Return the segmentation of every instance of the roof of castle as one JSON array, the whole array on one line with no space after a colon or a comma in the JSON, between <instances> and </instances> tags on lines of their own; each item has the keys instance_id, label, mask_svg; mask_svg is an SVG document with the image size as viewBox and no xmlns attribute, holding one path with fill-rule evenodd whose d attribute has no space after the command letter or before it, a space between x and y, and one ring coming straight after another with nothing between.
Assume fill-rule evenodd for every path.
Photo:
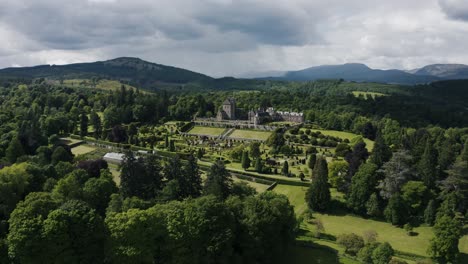
<instances>
[{"instance_id":1,"label":"roof of castle","mask_svg":"<svg viewBox=\"0 0 468 264\"><path fill-rule=\"evenodd\" d=\"M230 105L236 102L235 101L233 98L227 98L223 103L223 105Z\"/></svg>"}]
</instances>

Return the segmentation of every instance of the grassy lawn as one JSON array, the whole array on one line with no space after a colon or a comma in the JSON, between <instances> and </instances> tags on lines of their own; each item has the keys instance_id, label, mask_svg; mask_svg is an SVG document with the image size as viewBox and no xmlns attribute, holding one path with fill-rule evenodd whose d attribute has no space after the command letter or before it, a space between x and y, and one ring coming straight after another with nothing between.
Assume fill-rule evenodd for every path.
<instances>
[{"instance_id":1,"label":"grassy lawn","mask_svg":"<svg viewBox=\"0 0 468 264\"><path fill-rule=\"evenodd\" d=\"M276 263L283 263L306 264L334 264L345 263L340 261L336 253L331 250L324 248L316 247L294 246L281 260Z\"/></svg>"},{"instance_id":2,"label":"grassy lawn","mask_svg":"<svg viewBox=\"0 0 468 264\"><path fill-rule=\"evenodd\" d=\"M75 144L83 141L81 140L75 139L69 138L71 137L68 137L64 138L60 138L61 141L67 145L70 145Z\"/></svg>"},{"instance_id":3,"label":"grassy lawn","mask_svg":"<svg viewBox=\"0 0 468 264\"><path fill-rule=\"evenodd\" d=\"M120 172L117 164L108 163L108 165L109 169L112 174L114 182L118 185L116 186L120 186Z\"/></svg>"},{"instance_id":4,"label":"grassy lawn","mask_svg":"<svg viewBox=\"0 0 468 264\"><path fill-rule=\"evenodd\" d=\"M71 149L71 150L74 155L81 155L89 153L96 150L96 148L86 145L80 145L78 146Z\"/></svg>"},{"instance_id":5,"label":"grassy lawn","mask_svg":"<svg viewBox=\"0 0 468 264\"><path fill-rule=\"evenodd\" d=\"M268 138L271 134L271 132L264 131L260 131L246 130L237 129L228 137L233 138L252 139L256 140L260 140L264 141L268 139Z\"/></svg>"},{"instance_id":6,"label":"grassy lawn","mask_svg":"<svg viewBox=\"0 0 468 264\"><path fill-rule=\"evenodd\" d=\"M199 126L195 126L188 132L189 134L200 135L219 136L226 130L225 128L209 127Z\"/></svg>"},{"instance_id":7,"label":"grassy lawn","mask_svg":"<svg viewBox=\"0 0 468 264\"><path fill-rule=\"evenodd\" d=\"M335 236L345 233L355 233L362 236L365 231L372 230L378 232L378 241L386 241L390 243L394 249L422 256L427 257L427 249L433 234L430 227L419 227L413 229L419 235L415 236L408 236L404 229L395 227L388 223L364 218L358 216L347 214L344 212L338 212L334 214L327 214L313 213L314 216L322 221L325 229L325 233ZM289 199L291 203L295 208L296 215L303 213L307 208L304 198L307 187L285 185L279 184L273 191L278 193L285 194ZM459 247L461 252L468 253L467 243L468 241L468 236L465 235L460 241ZM332 196L340 200L344 198L337 197L339 193L332 190ZM309 230L313 230L314 226L306 224L302 226Z\"/></svg>"},{"instance_id":8,"label":"grassy lawn","mask_svg":"<svg viewBox=\"0 0 468 264\"><path fill-rule=\"evenodd\" d=\"M324 225L326 233L335 236L346 233L354 233L359 235L363 235L365 231L372 230L376 231L378 234L378 240L383 242L386 241L390 243L394 249L422 256L428 256L426 251L429 246L429 242L433 235L432 231L430 227L420 227L414 228L414 232L419 234L416 236L408 236L404 229L395 227L388 223L367 219L352 215L333 215L314 213L314 216L322 221Z\"/></svg>"},{"instance_id":9,"label":"grassy lawn","mask_svg":"<svg viewBox=\"0 0 468 264\"><path fill-rule=\"evenodd\" d=\"M266 191L266 189L270 186L268 185L259 183L246 180L242 180L236 177L233 177L234 182L244 182L251 187L253 187L258 193L262 193Z\"/></svg>"},{"instance_id":10,"label":"grassy lawn","mask_svg":"<svg viewBox=\"0 0 468 264\"><path fill-rule=\"evenodd\" d=\"M316 132L318 131L322 133L323 135L330 136L338 137L343 139L347 139L351 141L355 138L360 136L358 135L353 133L341 131L331 130L325 130L311 129L311 131ZM371 151L373 149L374 145L374 141L364 138L363 137L364 142L365 142L368 149L369 150Z\"/></svg>"},{"instance_id":11,"label":"grassy lawn","mask_svg":"<svg viewBox=\"0 0 468 264\"><path fill-rule=\"evenodd\" d=\"M289 185L279 184L272 190L275 192L286 195L289 199L291 204L294 205L295 212L298 216L304 212L307 208L307 206L305 202L305 192L307 191L307 187L295 186Z\"/></svg>"}]
</instances>

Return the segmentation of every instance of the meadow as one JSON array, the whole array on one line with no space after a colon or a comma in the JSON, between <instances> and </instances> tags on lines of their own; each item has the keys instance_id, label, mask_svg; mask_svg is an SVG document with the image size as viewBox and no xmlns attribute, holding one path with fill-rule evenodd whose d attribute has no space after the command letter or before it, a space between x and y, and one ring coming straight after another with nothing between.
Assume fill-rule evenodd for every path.
<instances>
[{"instance_id":1,"label":"meadow","mask_svg":"<svg viewBox=\"0 0 468 264\"><path fill-rule=\"evenodd\" d=\"M369 92L357 91L353 91L352 94L356 97L362 96L366 98L371 98L375 99L375 98L384 96L388 96L387 94L376 92Z\"/></svg>"},{"instance_id":2,"label":"meadow","mask_svg":"<svg viewBox=\"0 0 468 264\"><path fill-rule=\"evenodd\" d=\"M358 137L360 137L359 135L349 132L331 130L311 129L312 132L319 132L323 134L323 135L336 137L344 139L348 139L350 141ZM364 142L365 142L367 147L369 151L373 151L372 150L374 146L374 141L371 140L366 138L363 138Z\"/></svg>"},{"instance_id":3,"label":"meadow","mask_svg":"<svg viewBox=\"0 0 468 264\"><path fill-rule=\"evenodd\" d=\"M354 233L362 236L366 232L371 230L376 231L378 235L377 240L381 242L389 242L395 250L399 251L398 256L405 256L405 253L416 255L420 258L428 258L427 250L430 240L433 236L432 228L427 226L414 227L415 236L409 236L403 228L399 228L394 226L389 223L378 220L367 219L351 214L344 210L337 209L325 214L319 213L313 213L314 218L321 220L325 229L325 233L330 237L335 237L341 234L350 233ZM300 215L307 210L307 206L305 202L305 195L307 187L296 186L280 184L272 191L286 195L295 208L296 215ZM460 240L459 246L460 252L464 253L463 258L468 252L468 235L464 235ZM332 199L343 201L343 194L331 188ZM311 232L315 230L315 226L304 222L301 226L305 231ZM333 242L327 241L326 245L339 249L341 248ZM310 239L310 237L305 237L305 239Z\"/></svg>"}]
</instances>

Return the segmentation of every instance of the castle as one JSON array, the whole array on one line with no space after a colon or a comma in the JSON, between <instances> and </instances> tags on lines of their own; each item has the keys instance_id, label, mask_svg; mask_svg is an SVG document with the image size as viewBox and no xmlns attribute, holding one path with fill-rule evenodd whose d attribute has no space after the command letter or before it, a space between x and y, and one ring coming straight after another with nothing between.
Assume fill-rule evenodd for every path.
<instances>
[{"instance_id":1,"label":"castle","mask_svg":"<svg viewBox=\"0 0 468 264\"><path fill-rule=\"evenodd\" d=\"M225 100L222 105L222 109L218 111L217 115L217 119L218 121L229 120L236 120L236 103L234 98L229 98Z\"/></svg>"},{"instance_id":2,"label":"castle","mask_svg":"<svg viewBox=\"0 0 468 264\"><path fill-rule=\"evenodd\" d=\"M304 123L304 116L302 112L294 112L280 111L276 111L273 107L269 107L265 110L263 109L259 109L256 111L252 111L254 110L249 111L248 116L249 121L255 125L262 124L266 122L277 121L282 121L298 123Z\"/></svg>"},{"instance_id":3,"label":"castle","mask_svg":"<svg viewBox=\"0 0 468 264\"><path fill-rule=\"evenodd\" d=\"M255 125L259 125L267 122L278 121L283 121L299 123L304 123L304 116L302 112L292 112L276 111L273 107L269 107L265 110L260 108L256 111L252 110L248 112L248 122ZM227 98L223 103L221 108L217 114L217 121L236 120L236 103L234 98Z\"/></svg>"}]
</instances>

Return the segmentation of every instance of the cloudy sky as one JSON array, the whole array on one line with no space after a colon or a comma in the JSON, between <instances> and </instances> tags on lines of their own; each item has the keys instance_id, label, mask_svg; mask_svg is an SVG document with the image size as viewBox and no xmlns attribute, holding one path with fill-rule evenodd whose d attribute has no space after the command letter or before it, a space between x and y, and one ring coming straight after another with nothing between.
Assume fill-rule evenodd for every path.
<instances>
[{"instance_id":1,"label":"cloudy sky","mask_svg":"<svg viewBox=\"0 0 468 264\"><path fill-rule=\"evenodd\" d=\"M468 0L237 0L0 0L0 68L14 66L27 66L41 64L61 64L109 59L124 56L134 56L153 62L187 68L214 76L237 75L250 72L278 70L294 70L322 64L337 64L349 62L362 62L374 68L397 68L410 69L433 63L468 63Z\"/></svg>"}]
</instances>

